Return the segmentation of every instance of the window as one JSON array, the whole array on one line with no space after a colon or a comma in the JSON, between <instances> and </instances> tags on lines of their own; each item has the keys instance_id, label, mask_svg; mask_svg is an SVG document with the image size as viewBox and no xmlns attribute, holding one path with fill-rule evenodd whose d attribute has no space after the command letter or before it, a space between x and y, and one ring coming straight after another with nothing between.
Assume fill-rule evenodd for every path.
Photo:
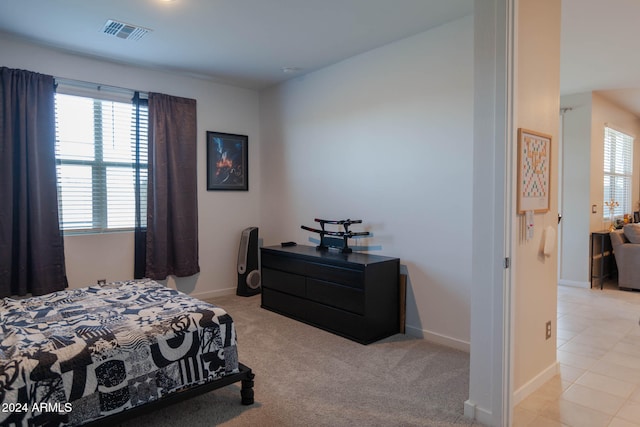
<instances>
[{"instance_id":1,"label":"window","mask_svg":"<svg viewBox=\"0 0 640 427\"><path fill-rule=\"evenodd\" d=\"M137 204L146 211L146 191L135 191L141 188L146 189L147 175L147 106L137 106L132 102L122 102L56 92L56 151L59 207L61 228L66 231L81 232L101 232L134 229L137 215L144 219L147 215L135 209Z\"/></svg>"},{"instance_id":2,"label":"window","mask_svg":"<svg viewBox=\"0 0 640 427\"><path fill-rule=\"evenodd\" d=\"M632 175L633 171L632 160L633 137L609 127L605 127L604 150L604 203L614 202L613 216L619 217L632 212L631 190L632 184ZM612 212L606 206L603 213L605 218L609 218Z\"/></svg>"}]
</instances>

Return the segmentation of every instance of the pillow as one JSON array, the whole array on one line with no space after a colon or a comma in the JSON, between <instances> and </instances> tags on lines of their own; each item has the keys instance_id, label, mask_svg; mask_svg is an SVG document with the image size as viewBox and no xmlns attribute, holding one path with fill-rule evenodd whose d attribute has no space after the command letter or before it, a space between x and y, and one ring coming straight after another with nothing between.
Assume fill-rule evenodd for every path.
<instances>
[{"instance_id":1,"label":"pillow","mask_svg":"<svg viewBox=\"0 0 640 427\"><path fill-rule=\"evenodd\" d=\"M636 243L636 244L640 243L640 224L625 224L623 230L624 234L628 240L632 243Z\"/></svg>"}]
</instances>

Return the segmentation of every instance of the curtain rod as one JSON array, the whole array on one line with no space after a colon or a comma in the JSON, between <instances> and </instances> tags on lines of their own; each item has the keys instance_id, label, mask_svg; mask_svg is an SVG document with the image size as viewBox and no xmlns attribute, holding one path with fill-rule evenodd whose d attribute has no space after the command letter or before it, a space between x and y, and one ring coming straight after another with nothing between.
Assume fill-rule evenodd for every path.
<instances>
[{"instance_id":1,"label":"curtain rod","mask_svg":"<svg viewBox=\"0 0 640 427\"><path fill-rule=\"evenodd\" d=\"M65 86L78 88L83 89L95 90L99 92L116 93L129 95L133 95L136 91L136 90L114 86L84 81L65 78L58 77L54 77L56 85L59 84ZM149 94L144 91L137 91L140 95L144 95L145 97Z\"/></svg>"}]
</instances>

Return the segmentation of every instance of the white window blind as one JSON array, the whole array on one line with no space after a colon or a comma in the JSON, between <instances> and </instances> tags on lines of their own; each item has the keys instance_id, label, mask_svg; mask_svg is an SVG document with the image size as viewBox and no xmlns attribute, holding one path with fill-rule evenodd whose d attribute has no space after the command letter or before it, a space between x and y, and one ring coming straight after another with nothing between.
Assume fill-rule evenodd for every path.
<instances>
[{"instance_id":1,"label":"white window blind","mask_svg":"<svg viewBox=\"0 0 640 427\"><path fill-rule=\"evenodd\" d=\"M631 188L632 184L633 164L633 137L609 127L605 127L604 150L604 202L609 203L614 202L613 213L615 217L620 217L627 213L632 213ZM603 214L605 218L610 218L611 211L606 205Z\"/></svg>"},{"instance_id":2,"label":"white window blind","mask_svg":"<svg viewBox=\"0 0 640 427\"><path fill-rule=\"evenodd\" d=\"M58 194L62 229L66 231L89 232L100 232L133 229L136 224L136 198L141 196L142 218L146 218L147 148L147 107L138 108L131 102L122 102L60 93L56 93L56 147ZM140 187L145 191L135 191Z\"/></svg>"}]
</instances>

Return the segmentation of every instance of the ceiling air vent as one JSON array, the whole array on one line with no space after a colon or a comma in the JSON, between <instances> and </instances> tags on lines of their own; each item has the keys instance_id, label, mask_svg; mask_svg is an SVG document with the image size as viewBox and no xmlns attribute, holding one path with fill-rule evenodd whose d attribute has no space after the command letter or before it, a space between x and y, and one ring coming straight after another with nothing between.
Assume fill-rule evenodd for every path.
<instances>
[{"instance_id":1,"label":"ceiling air vent","mask_svg":"<svg viewBox=\"0 0 640 427\"><path fill-rule=\"evenodd\" d=\"M107 20L104 26L102 31L106 34L115 36L122 39L131 40L139 40L145 35L152 30L146 28L133 25L113 20Z\"/></svg>"}]
</instances>

